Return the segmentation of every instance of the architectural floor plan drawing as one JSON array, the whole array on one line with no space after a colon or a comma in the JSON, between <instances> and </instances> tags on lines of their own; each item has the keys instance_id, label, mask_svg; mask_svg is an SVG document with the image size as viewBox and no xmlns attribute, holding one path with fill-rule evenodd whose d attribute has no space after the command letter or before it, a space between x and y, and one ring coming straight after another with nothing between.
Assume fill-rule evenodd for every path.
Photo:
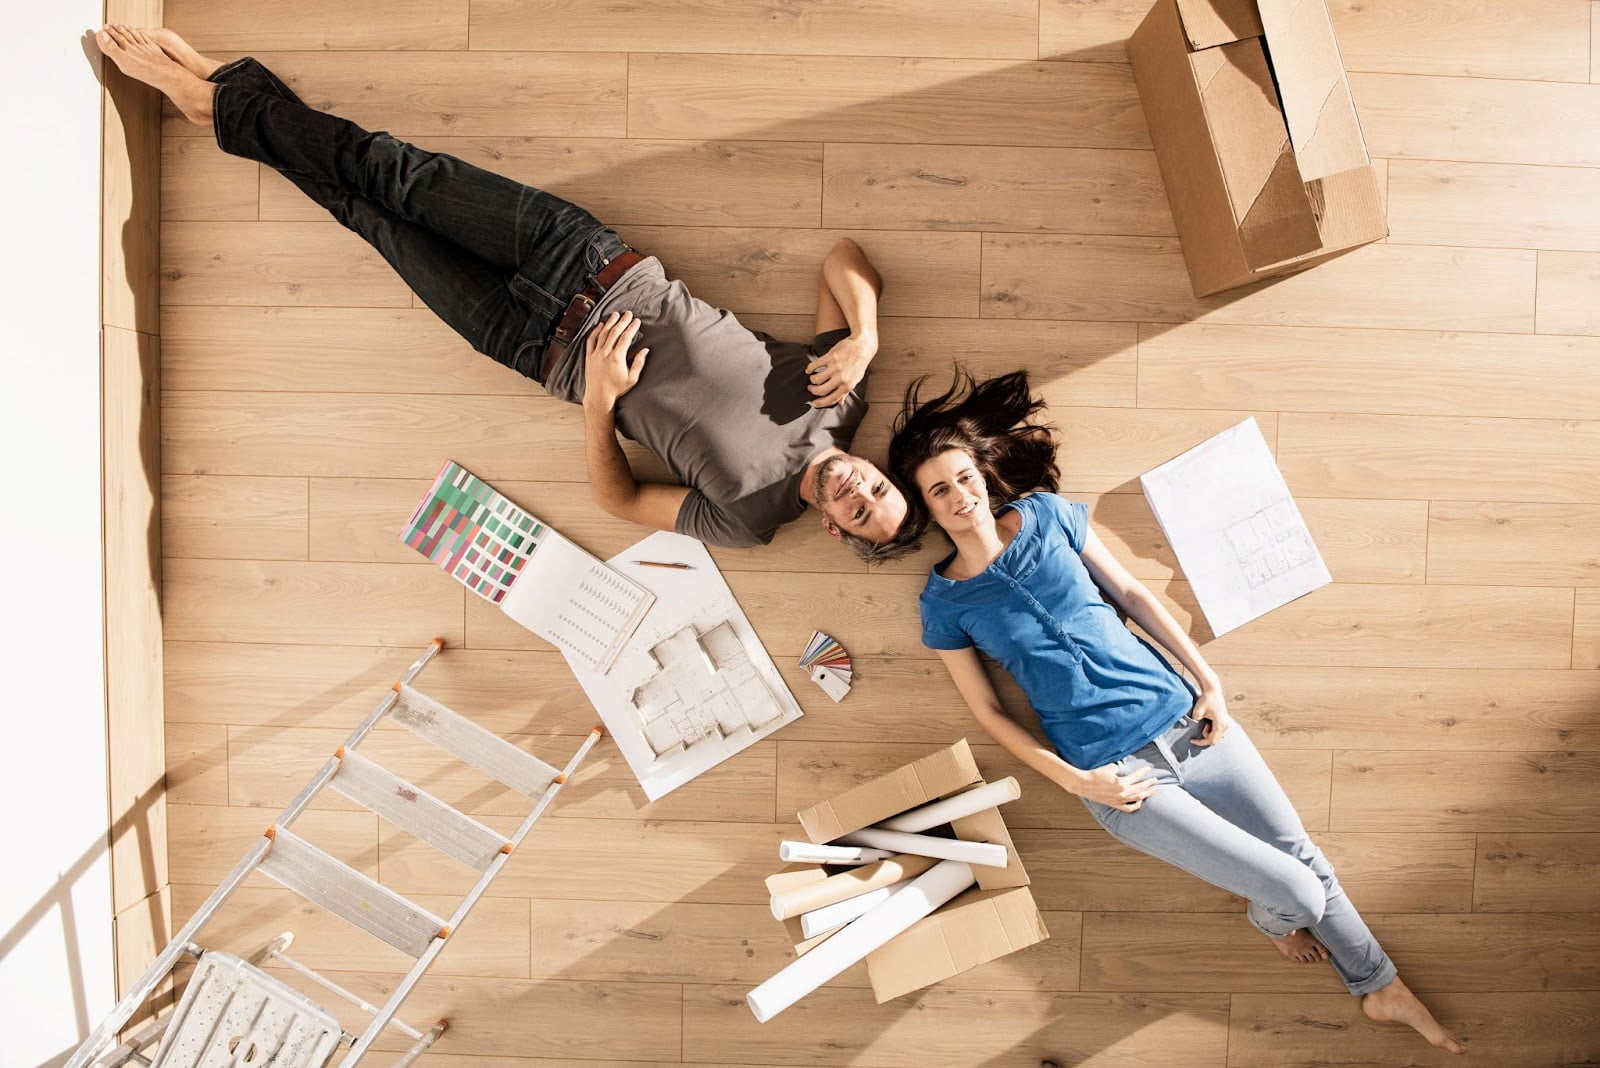
<instances>
[{"instance_id":1,"label":"architectural floor plan drawing","mask_svg":"<svg viewBox=\"0 0 1600 1068\"><path fill-rule=\"evenodd\" d=\"M1144 493L1215 637L1222 635L1331 581L1330 575L1254 417L1208 439L1140 477Z\"/></svg>"},{"instance_id":2,"label":"architectural floor plan drawing","mask_svg":"<svg viewBox=\"0 0 1600 1068\"><path fill-rule=\"evenodd\" d=\"M610 566L654 593L656 599L610 670L602 674L569 653L566 659L649 800L659 798L802 716L802 710L705 547L699 541L670 532L656 532L609 560Z\"/></svg>"},{"instance_id":3,"label":"architectural floor plan drawing","mask_svg":"<svg viewBox=\"0 0 1600 1068\"><path fill-rule=\"evenodd\" d=\"M630 702L641 720L646 741L657 758L684 750L703 741L753 733L782 716L783 710L749 658L731 623L724 620L702 634L687 626L652 647L649 651L661 670L633 692Z\"/></svg>"}]
</instances>

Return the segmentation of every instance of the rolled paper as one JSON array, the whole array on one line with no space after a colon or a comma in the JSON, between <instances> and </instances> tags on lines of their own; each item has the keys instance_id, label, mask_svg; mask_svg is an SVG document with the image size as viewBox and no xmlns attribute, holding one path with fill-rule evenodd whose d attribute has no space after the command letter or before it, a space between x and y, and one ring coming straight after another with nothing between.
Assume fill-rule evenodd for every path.
<instances>
[{"instance_id":1,"label":"rolled paper","mask_svg":"<svg viewBox=\"0 0 1600 1068\"><path fill-rule=\"evenodd\" d=\"M920 832L1020 798L1021 790L1018 782L1013 776L951 797L933 802L874 824L876 829L913 833Z\"/></svg>"},{"instance_id":2,"label":"rolled paper","mask_svg":"<svg viewBox=\"0 0 1600 1068\"><path fill-rule=\"evenodd\" d=\"M895 892L909 884L909 879L803 914L800 918L803 936L808 939L836 928L862 915L885 900Z\"/></svg>"},{"instance_id":3,"label":"rolled paper","mask_svg":"<svg viewBox=\"0 0 1600 1068\"><path fill-rule=\"evenodd\" d=\"M1006 847L1000 844L971 842L872 828L865 828L837 838L837 843L892 849L898 852L946 860L956 860L983 866L1004 867L1008 864Z\"/></svg>"},{"instance_id":4,"label":"rolled paper","mask_svg":"<svg viewBox=\"0 0 1600 1068\"><path fill-rule=\"evenodd\" d=\"M785 920L922 874L934 866L935 860L920 856L898 856L847 872L843 872L814 883L771 896L771 908L776 919Z\"/></svg>"},{"instance_id":5,"label":"rolled paper","mask_svg":"<svg viewBox=\"0 0 1600 1068\"><path fill-rule=\"evenodd\" d=\"M909 884L749 992L746 1001L758 1021L764 1023L871 953L973 885L976 879L969 864L946 859L913 880Z\"/></svg>"},{"instance_id":6,"label":"rolled paper","mask_svg":"<svg viewBox=\"0 0 1600 1068\"><path fill-rule=\"evenodd\" d=\"M846 865L870 863L895 856L892 851L851 846L833 846L785 840L780 843L780 859L787 862Z\"/></svg>"}]
</instances>

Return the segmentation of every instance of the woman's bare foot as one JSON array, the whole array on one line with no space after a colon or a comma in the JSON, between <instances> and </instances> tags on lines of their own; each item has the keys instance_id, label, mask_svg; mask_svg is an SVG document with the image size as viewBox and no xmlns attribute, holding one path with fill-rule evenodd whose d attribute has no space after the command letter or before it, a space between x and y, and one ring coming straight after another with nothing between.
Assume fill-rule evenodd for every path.
<instances>
[{"instance_id":1,"label":"woman's bare foot","mask_svg":"<svg viewBox=\"0 0 1600 1068\"><path fill-rule=\"evenodd\" d=\"M109 24L95 35L97 46L124 74L150 85L167 95L190 122L208 127L212 120L212 98L216 87L172 59L146 31L119 24Z\"/></svg>"},{"instance_id":2,"label":"woman's bare foot","mask_svg":"<svg viewBox=\"0 0 1600 1068\"><path fill-rule=\"evenodd\" d=\"M1397 976L1393 981L1376 991L1362 996L1362 1010L1371 1019L1381 1022L1399 1022L1411 1027L1432 1044L1454 1054L1465 1054L1467 1050L1454 1035L1439 1024L1430 1012Z\"/></svg>"},{"instance_id":3,"label":"woman's bare foot","mask_svg":"<svg viewBox=\"0 0 1600 1068\"><path fill-rule=\"evenodd\" d=\"M1281 937L1269 936L1272 943L1282 956L1289 960L1301 963L1316 963L1327 959L1326 949L1303 928Z\"/></svg>"},{"instance_id":4,"label":"woman's bare foot","mask_svg":"<svg viewBox=\"0 0 1600 1068\"><path fill-rule=\"evenodd\" d=\"M206 79L223 65L223 61L200 54L186 41L174 31L166 28L155 28L144 31L168 56L191 73L202 79Z\"/></svg>"}]
</instances>

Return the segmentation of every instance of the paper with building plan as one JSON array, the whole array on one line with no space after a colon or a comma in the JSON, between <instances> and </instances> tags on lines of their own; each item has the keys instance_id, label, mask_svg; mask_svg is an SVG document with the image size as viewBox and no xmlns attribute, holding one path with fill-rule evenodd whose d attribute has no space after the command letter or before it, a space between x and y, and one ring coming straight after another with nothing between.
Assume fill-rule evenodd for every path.
<instances>
[{"instance_id":1,"label":"paper with building plan","mask_svg":"<svg viewBox=\"0 0 1600 1068\"><path fill-rule=\"evenodd\" d=\"M1220 636L1332 580L1254 418L1249 418L1140 477L1144 493L1215 636Z\"/></svg>"},{"instance_id":2,"label":"paper with building plan","mask_svg":"<svg viewBox=\"0 0 1600 1068\"><path fill-rule=\"evenodd\" d=\"M657 799L803 715L802 711L703 544L696 540L670 532L656 532L609 560L610 566L652 591L655 600L607 673L597 672L586 662L563 650L576 676L650 800ZM649 566L638 561L690 565L685 569Z\"/></svg>"}]
</instances>

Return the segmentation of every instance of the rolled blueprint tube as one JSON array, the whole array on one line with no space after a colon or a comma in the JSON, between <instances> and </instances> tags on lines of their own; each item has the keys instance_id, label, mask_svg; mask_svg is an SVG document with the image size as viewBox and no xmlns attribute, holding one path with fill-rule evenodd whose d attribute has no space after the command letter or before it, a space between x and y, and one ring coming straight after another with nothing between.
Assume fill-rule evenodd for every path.
<instances>
[{"instance_id":1,"label":"rolled blueprint tube","mask_svg":"<svg viewBox=\"0 0 1600 1068\"><path fill-rule=\"evenodd\" d=\"M843 865L864 864L886 859L894 855L892 851L851 846L833 846L785 840L780 843L780 859L789 863L809 863Z\"/></svg>"},{"instance_id":2,"label":"rolled blueprint tube","mask_svg":"<svg viewBox=\"0 0 1600 1068\"><path fill-rule=\"evenodd\" d=\"M985 866L1002 867L1007 865L1007 850L1004 845L992 843L979 843L869 828L865 828L841 837L838 843L892 849L898 852L947 860L958 860Z\"/></svg>"},{"instance_id":3,"label":"rolled blueprint tube","mask_svg":"<svg viewBox=\"0 0 1600 1068\"><path fill-rule=\"evenodd\" d=\"M770 900L774 917L783 920L922 874L934 866L934 861L926 856L899 856L870 865L841 873L785 893L772 895Z\"/></svg>"},{"instance_id":4,"label":"rolled blueprint tube","mask_svg":"<svg viewBox=\"0 0 1600 1068\"><path fill-rule=\"evenodd\" d=\"M1019 798L1021 794L1020 785L1013 776L952 797L930 803L873 825L877 829L913 833L923 831Z\"/></svg>"},{"instance_id":5,"label":"rolled blueprint tube","mask_svg":"<svg viewBox=\"0 0 1600 1068\"><path fill-rule=\"evenodd\" d=\"M803 936L808 939L838 927L862 915L885 900L894 893L909 884L909 879L802 914L800 918Z\"/></svg>"},{"instance_id":6,"label":"rolled blueprint tube","mask_svg":"<svg viewBox=\"0 0 1600 1068\"><path fill-rule=\"evenodd\" d=\"M970 866L962 861L942 861L891 897L851 923L747 994L747 1003L758 1021L763 1023L827 982L971 886L976 881Z\"/></svg>"}]
</instances>

